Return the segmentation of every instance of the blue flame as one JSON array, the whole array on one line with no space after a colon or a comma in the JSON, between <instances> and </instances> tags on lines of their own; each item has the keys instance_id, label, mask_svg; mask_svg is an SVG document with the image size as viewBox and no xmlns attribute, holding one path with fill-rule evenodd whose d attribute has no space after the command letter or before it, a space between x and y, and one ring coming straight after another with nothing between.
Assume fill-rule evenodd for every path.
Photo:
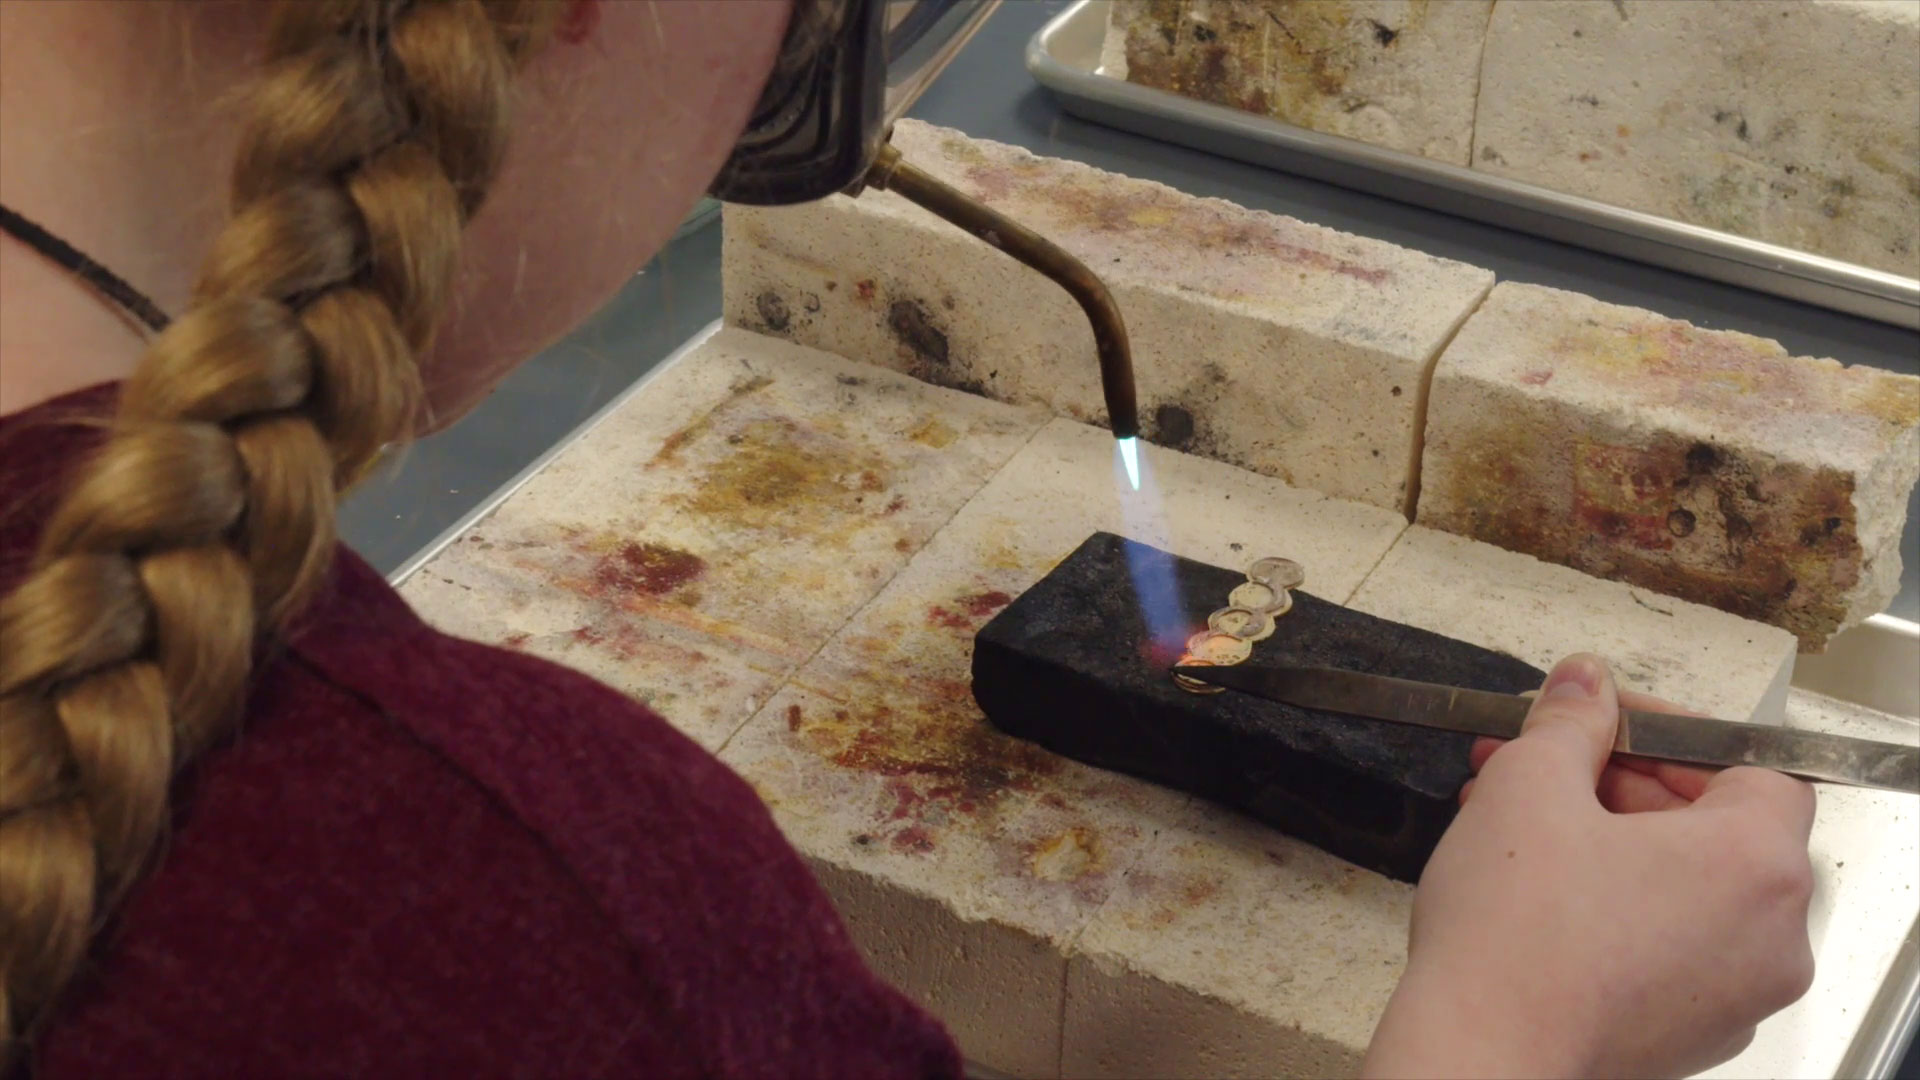
<instances>
[{"instance_id":1,"label":"blue flame","mask_svg":"<svg viewBox=\"0 0 1920 1080\"><path fill-rule=\"evenodd\" d=\"M1184 651L1186 640L1196 628L1185 625L1182 615L1184 606L1174 577L1172 555L1139 543L1130 543L1125 547L1129 571L1139 603L1148 644L1168 662Z\"/></svg>"},{"instance_id":2,"label":"blue flame","mask_svg":"<svg viewBox=\"0 0 1920 1080\"><path fill-rule=\"evenodd\" d=\"M1117 440L1119 452L1126 470L1127 476L1133 490L1138 492L1141 487L1140 470L1138 457L1137 438L1129 436Z\"/></svg>"},{"instance_id":3,"label":"blue flame","mask_svg":"<svg viewBox=\"0 0 1920 1080\"><path fill-rule=\"evenodd\" d=\"M1195 628L1186 625L1182 600L1173 574L1171 557L1156 549L1172 548L1169 526L1156 484L1150 455L1142 455L1135 437L1117 439L1119 463L1124 467L1124 482L1120 478L1121 469L1115 469L1123 534L1134 543L1126 545L1127 559L1148 640L1145 644L1157 655L1155 663L1170 663L1183 651L1186 638Z\"/></svg>"}]
</instances>

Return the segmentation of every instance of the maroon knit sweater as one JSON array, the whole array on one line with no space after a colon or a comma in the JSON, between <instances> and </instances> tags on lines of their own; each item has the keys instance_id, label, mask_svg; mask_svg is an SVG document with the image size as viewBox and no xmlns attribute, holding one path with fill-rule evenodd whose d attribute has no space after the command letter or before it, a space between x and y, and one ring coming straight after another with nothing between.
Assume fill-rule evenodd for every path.
<instances>
[{"instance_id":1,"label":"maroon knit sweater","mask_svg":"<svg viewBox=\"0 0 1920 1080\"><path fill-rule=\"evenodd\" d=\"M450 638L425 626L367 564L342 549L323 593L256 676L243 726L175 784L173 827L163 855L98 942L92 963L34 1050L37 1077L765 1077L958 1076L958 1055L939 1025L866 970L822 892L746 783L647 709L579 674L525 655ZM96 437L62 418L108 410L114 390L101 387L0 420L0 594L16 584L62 479Z\"/></svg>"}]
</instances>

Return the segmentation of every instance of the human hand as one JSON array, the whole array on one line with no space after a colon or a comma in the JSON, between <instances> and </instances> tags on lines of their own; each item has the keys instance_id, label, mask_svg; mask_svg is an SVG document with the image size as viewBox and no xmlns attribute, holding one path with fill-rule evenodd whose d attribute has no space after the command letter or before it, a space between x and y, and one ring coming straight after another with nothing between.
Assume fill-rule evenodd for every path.
<instances>
[{"instance_id":1,"label":"human hand","mask_svg":"<svg viewBox=\"0 0 1920 1080\"><path fill-rule=\"evenodd\" d=\"M1811 787L1777 773L1750 768L1709 771L1609 756L1623 699L1600 659L1575 655L1555 667L1517 740L1475 748L1476 776L1458 817L1433 853L1416 893L1406 972L1377 1030L1363 1067L1363 1075L1684 1076L1726 1060L1748 1045L1756 1023L1804 995L1814 971L1806 924L1813 877L1806 847L1815 805ZM1628 695L1629 706L1680 711L1655 700Z\"/></svg>"}]
</instances>

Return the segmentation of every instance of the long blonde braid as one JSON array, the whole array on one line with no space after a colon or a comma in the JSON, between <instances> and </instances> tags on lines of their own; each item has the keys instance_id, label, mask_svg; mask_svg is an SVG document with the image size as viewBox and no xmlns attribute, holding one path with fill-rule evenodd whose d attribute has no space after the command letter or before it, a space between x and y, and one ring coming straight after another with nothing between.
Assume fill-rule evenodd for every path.
<instances>
[{"instance_id":1,"label":"long blonde braid","mask_svg":"<svg viewBox=\"0 0 1920 1080\"><path fill-rule=\"evenodd\" d=\"M554 21L554 5L536 0L295 0L276 9L233 171L231 220L216 238L188 309L154 342L125 386L106 441L50 519L28 578L0 604L0 1070L16 1058L84 957L93 933L154 852L174 772L236 722L257 635L277 628L321 582L333 547L336 494L413 425L421 395L417 364L453 288L463 226L483 200L503 153L512 74Z\"/></svg>"}]
</instances>

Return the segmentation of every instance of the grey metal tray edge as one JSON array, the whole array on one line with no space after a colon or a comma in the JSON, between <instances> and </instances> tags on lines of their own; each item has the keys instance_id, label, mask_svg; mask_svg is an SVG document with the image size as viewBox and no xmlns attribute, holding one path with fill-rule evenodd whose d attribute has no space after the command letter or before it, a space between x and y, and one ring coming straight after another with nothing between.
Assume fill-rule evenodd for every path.
<instances>
[{"instance_id":1,"label":"grey metal tray edge","mask_svg":"<svg viewBox=\"0 0 1920 1080\"><path fill-rule=\"evenodd\" d=\"M1836 1071L1836 1077L1861 1077L1880 1080L1894 1076L1920 1028L1920 918L1908 932L1886 978L1864 1016L1855 1038Z\"/></svg>"},{"instance_id":2,"label":"grey metal tray edge","mask_svg":"<svg viewBox=\"0 0 1920 1080\"><path fill-rule=\"evenodd\" d=\"M1087 120L1193 148L1484 222L1911 329L1920 329L1920 281L1491 175L1143 87L1097 73L1108 0L1081 0L1042 27L1028 45L1025 63L1036 80L1057 95L1066 111Z\"/></svg>"}]
</instances>

